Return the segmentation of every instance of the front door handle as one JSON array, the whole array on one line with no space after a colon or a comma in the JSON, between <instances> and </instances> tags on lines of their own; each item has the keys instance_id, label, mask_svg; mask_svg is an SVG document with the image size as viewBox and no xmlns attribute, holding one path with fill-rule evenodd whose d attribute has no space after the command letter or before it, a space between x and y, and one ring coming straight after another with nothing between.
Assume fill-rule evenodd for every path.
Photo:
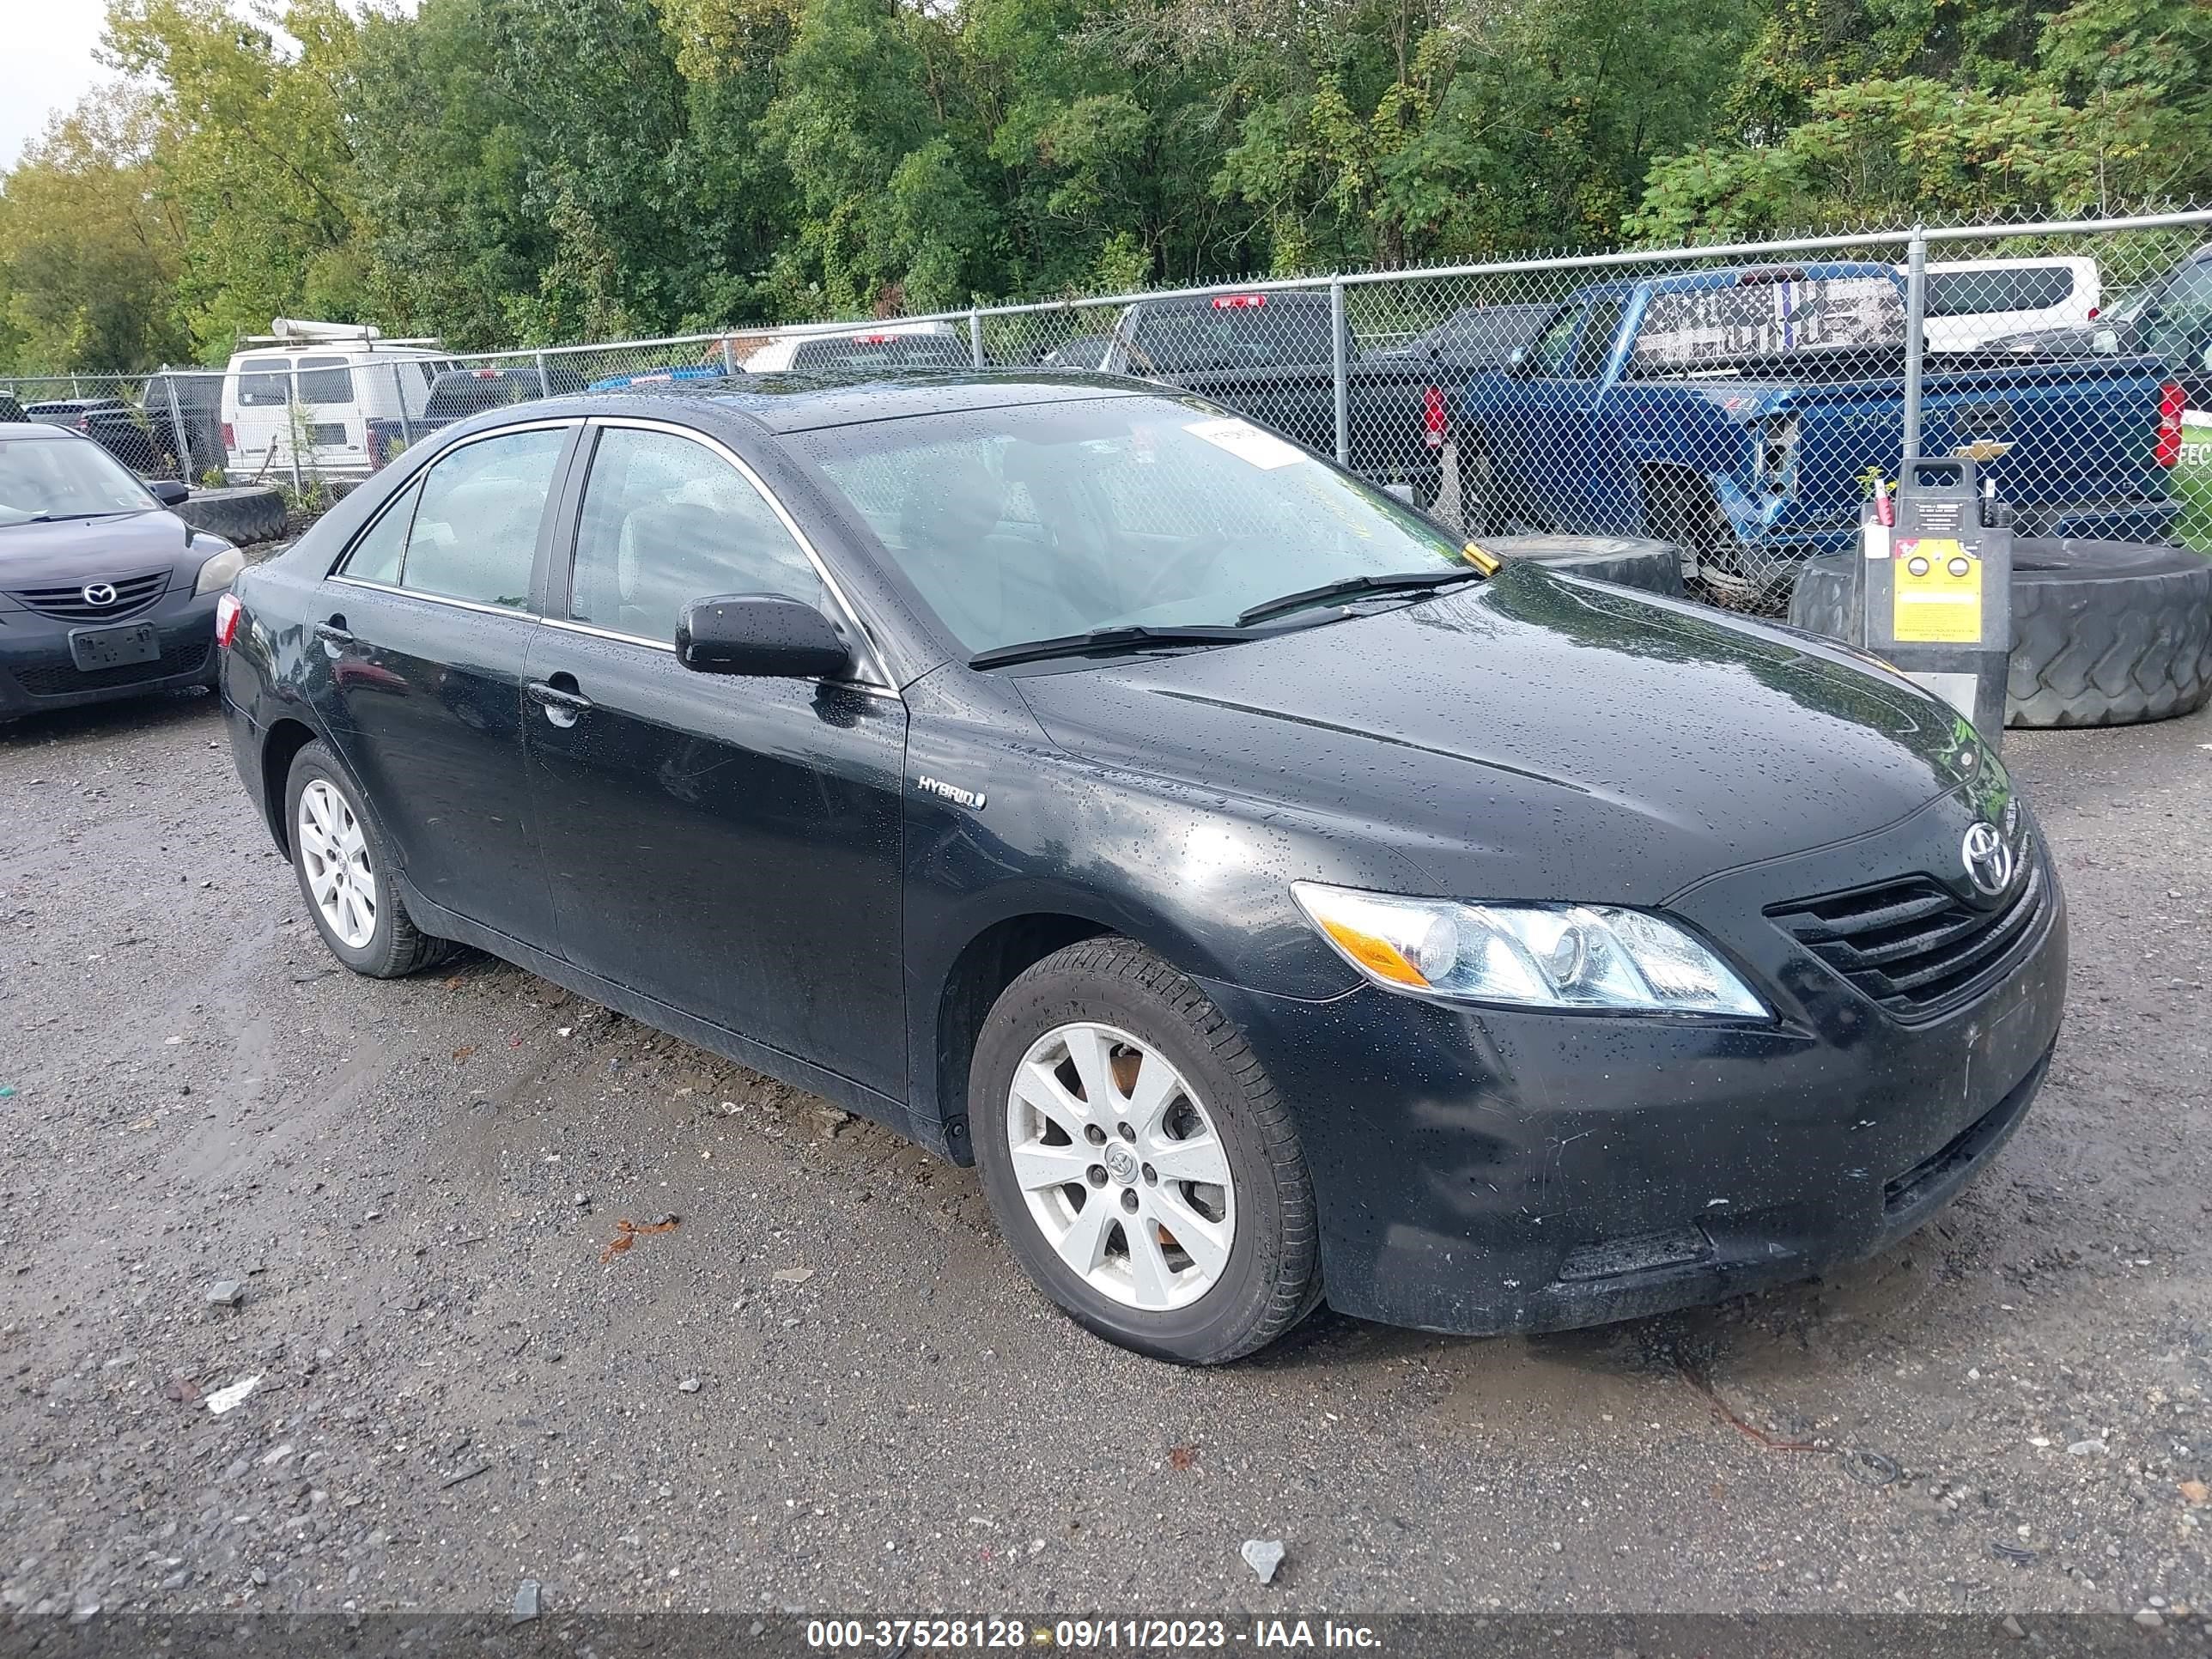
<instances>
[{"instance_id":1,"label":"front door handle","mask_svg":"<svg viewBox=\"0 0 2212 1659\"><path fill-rule=\"evenodd\" d=\"M316 638L328 644L343 647L356 644L356 635L342 626L342 618L316 624L314 631Z\"/></svg>"},{"instance_id":2,"label":"front door handle","mask_svg":"<svg viewBox=\"0 0 2212 1659\"><path fill-rule=\"evenodd\" d=\"M564 728L573 726L578 719L594 707L591 700L580 693L543 681L530 681L526 684L526 694L543 708L549 721L556 726Z\"/></svg>"}]
</instances>

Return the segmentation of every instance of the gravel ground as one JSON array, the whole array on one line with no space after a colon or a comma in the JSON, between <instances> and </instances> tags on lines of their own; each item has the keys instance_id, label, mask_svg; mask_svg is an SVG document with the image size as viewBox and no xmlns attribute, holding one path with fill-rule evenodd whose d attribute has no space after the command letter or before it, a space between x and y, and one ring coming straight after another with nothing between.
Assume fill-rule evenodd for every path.
<instances>
[{"instance_id":1,"label":"gravel ground","mask_svg":"<svg viewBox=\"0 0 2212 1659\"><path fill-rule=\"evenodd\" d=\"M553 1609L1085 1610L2150 1611L2201 1636L2212 1597L2212 1254L2207 969L2212 716L2115 732L2014 734L2008 754L2045 817L2075 909L2072 1015L2041 1103L1990 1173L1945 1216L1896 1250L1828 1280L1695 1313L1536 1340L1447 1340L1322 1315L1259 1362L1208 1374L1151 1364L1085 1337L1028 1290L997 1241L974 1174L497 962L474 957L410 982L369 983L336 969L238 787L212 703L185 696L23 723L0 735L0 1198L8 1220L0 1255L0 1599L18 1615L124 1608L504 1609L527 1578ZM1272 1587L1238 1559L1253 1537L1287 1545ZM609 1255L618 1220L681 1219ZM252 1377L256 1391L219 1416L210 1396Z\"/></svg>"}]
</instances>

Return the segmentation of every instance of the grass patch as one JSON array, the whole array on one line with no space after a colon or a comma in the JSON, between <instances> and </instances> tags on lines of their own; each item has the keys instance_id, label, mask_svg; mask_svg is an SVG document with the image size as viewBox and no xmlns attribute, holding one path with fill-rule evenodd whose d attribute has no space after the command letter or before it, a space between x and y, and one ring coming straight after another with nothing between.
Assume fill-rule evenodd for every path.
<instances>
[{"instance_id":1,"label":"grass patch","mask_svg":"<svg viewBox=\"0 0 2212 1659\"><path fill-rule=\"evenodd\" d=\"M2184 511L2177 524L2176 535L2181 544L2200 552L2212 554L2212 426L2190 423L2183 427L2183 457L2173 475L2174 489L2184 503Z\"/></svg>"}]
</instances>

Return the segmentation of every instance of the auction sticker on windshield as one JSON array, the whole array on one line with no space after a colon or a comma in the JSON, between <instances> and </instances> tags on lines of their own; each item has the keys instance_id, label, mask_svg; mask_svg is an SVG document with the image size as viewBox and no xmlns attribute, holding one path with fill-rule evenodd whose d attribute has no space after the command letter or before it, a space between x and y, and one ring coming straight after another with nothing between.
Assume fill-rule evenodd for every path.
<instances>
[{"instance_id":1,"label":"auction sticker on windshield","mask_svg":"<svg viewBox=\"0 0 2212 1659\"><path fill-rule=\"evenodd\" d=\"M1237 418L1226 418L1187 425L1186 431L1258 467L1271 470L1301 462L1308 458L1295 446Z\"/></svg>"}]
</instances>

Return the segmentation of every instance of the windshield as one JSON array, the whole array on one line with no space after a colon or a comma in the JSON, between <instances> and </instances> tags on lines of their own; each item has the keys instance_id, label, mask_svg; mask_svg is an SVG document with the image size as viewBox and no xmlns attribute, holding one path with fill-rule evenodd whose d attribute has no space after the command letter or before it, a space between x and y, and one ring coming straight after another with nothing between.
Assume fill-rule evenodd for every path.
<instances>
[{"instance_id":1,"label":"windshield","mask_svg":"<svg viewBox=\"0 0 2212 1659\"><path fill-rule=\"evenodd\" d=\"M0 526L46 519L60 519L149 510L155 505L143 484L100 447L81 440L0 441Z\"/></svg>"},{"instance_id":2,"label":"windshield","mask_svg":"<svg viewBox=\"0 0 2212 1659\"><path fill-rule=\"evenodd\" d=\"M1114 398L881 421L796 434L789 441L866 520L893 564L968 653L1115 627L1236 626L1241 613L1269 599L1356 576L1462 571L1462 543L1378 489L1334 471L1281 439L1200 403L1158 398Z\"/></svg>"}]
</instances>

